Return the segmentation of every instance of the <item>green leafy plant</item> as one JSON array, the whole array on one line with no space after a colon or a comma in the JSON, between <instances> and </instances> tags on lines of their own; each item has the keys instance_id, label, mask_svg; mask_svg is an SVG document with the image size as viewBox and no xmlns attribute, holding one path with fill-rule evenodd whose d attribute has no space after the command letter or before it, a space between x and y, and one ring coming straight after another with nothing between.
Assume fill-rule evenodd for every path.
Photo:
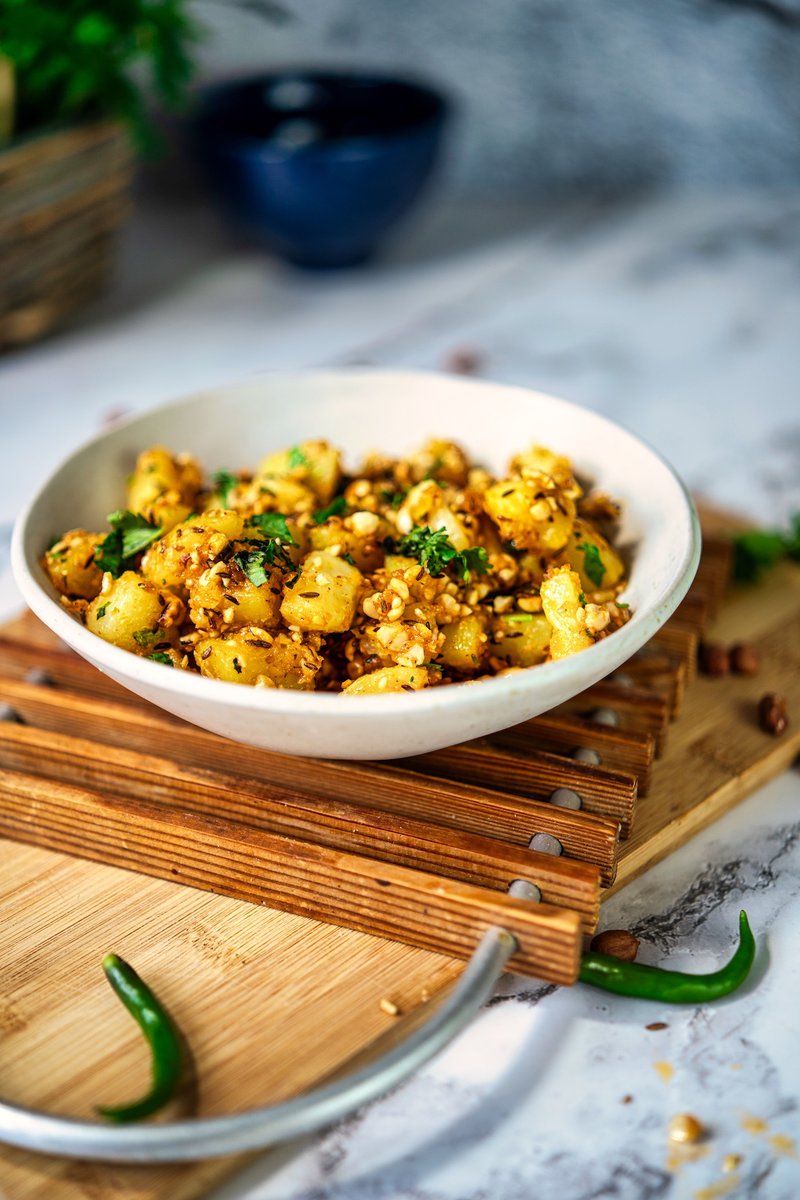
<instances>
[{"instance_id":1,"label":"green leafy plant","mask_svg":"<svg viewBox=\"0 0 800 1200\"><path fill-rule=\"evenodd\" d=\"M737 534L733 541L734 549L733 578L738 582L751 582L756 580L764 570L773 566L785 558L800 562L800 513L794 513L788 531L755 529Z\"/></svg>"},{"instance_id":2,"label":"green leafy plant","mask_svg":"<svg viewBox=\"0 0 800 1200\"><path fill-rule=\"evenodd\" d=\"M0 0L0 55L14 66L16 98L15 133L24 133L61 124L106 117L118 118L128 124L141 147L151 149L158 142L146 110L145 94L152 94L171 109L180 106L194 70L190 50L199 35L198 28L187 15L185 0Z\"/></svg>"}]
</instances>

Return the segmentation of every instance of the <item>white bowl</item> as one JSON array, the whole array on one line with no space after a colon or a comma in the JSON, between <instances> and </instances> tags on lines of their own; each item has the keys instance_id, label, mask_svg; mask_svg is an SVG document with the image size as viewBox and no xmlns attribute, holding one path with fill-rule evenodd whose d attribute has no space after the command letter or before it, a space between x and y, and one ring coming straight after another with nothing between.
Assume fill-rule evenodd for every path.
<instances>
[{"instance_id":1,"label":"white bowl","mask_svg":"<svg viewBox=\"0 0 800 1200\"><path fill-rule=\"evenodd\" d=\"M567 402L520 388L430 374L365 370L253 377L151 410L105 432L75 452L54 472L16 524L12 548L13 571L29 607L69 646L123 686L188 721L236 741L298 755L353 759L382 759L415 754L485 735L552 709L616 669L649 640L686 594L699 560L700 539L696 515L685 488L664 460L631 434L602 417ZM170 669L122 650L94 636L61 607L38 562L51 537L73 527L103 530L107 514L124 504L124 482L140 450L157 443L196 455L205 469L252 467L267 452L316 436L341 446L350 465L371 448L402 455L430 436L451 437L497 472L512 454L536 442L568 455L583 474L623 503L620 543L630 548L632 570L626 596L633 618L619 631L573 657L502 677L410 693L352 697L240 686Z\"/></svg>"}]
</instances>

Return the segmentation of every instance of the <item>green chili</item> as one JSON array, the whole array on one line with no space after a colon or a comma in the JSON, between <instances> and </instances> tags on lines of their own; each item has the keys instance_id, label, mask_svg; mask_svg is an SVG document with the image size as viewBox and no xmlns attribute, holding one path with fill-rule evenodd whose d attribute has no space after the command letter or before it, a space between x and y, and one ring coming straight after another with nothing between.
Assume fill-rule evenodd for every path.
<instances>
[{"instance_id":1,"label":"green chili","mask_svg":"<svg viewBox=\"0 0 800 1200\"><path fill-rule=\"evenodd\" d=\"M746 980L755 956L755 941L745 912L741 910L739 920L739 945L727 964L714 973L694 975L621 960L610 956L589 952L582 957L579 975L581 981L617 994L679 1004L696 1004L719 998L736 990Z\"/></svg>"},{"instance_id":2,"label":"green chili","mask_svg":"<svg viewBox=\"0 0 800 1200\"><path fill-rule=\"evenodd\" d=\"M181 1036L170 1016L154 994L129 964L115 954L108 954L101 963L112 989L139 1026L151 1050L152 1062L152 1081L150 1091L139 1100L122 1106L97 1108L98 1113L111 1121L125 1123L140 1120L158 1111L172 1099L181 1080L184 1059Z\"/></svg>"}]
</instances>

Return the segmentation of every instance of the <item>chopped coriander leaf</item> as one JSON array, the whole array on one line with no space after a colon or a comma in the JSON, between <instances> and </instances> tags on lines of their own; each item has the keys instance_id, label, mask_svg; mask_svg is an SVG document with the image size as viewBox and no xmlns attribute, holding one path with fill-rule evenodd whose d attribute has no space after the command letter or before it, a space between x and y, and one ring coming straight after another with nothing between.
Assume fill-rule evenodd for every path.
<instances>
[{"instance_id":1,"label":"chopped coriander leaf","mask_svg":"<svg viewBox=\"0 0 800 1200\"><path fill-rule=\"evenodd\" d=\"M599 548L595 543L583 542L577 545L577 549L583 551L584 557L584 570L591 582L598 588L602 586L605 570L600 553Z\"/></svg>"},{"instance_id":2,"label":"chopped coriander leaf","mask_svg":"<svg viewBox=\"0 0 800 1200\"><path fill-rule=\"evenodd\" d=\"M586 597L584 592L580 592L579 597L579 604L583 606L586 604Z\"/></svg>"},{"instance_id":3,"label":"chopped coriander leaf","mask_svg":"<svg viewBox=\"0 0 800 1200\"><path fill-rule=\"evenodd\" d=\"M344 495L338 495L327 506L317 511L313 515L313 519L317 524L321 524L326 521L329 517L336 515L342 515L346 512L347 504Z\"/></svg>"},{"instance_id":4,"label":"chopped coriander leaf","mask_svg":"<svg viewBox=\"0 0 800 1200\"><path fill-rule=\"evenodd\" d=\"M346 553L341 555L342 559L347 562L351 565L355 566L356 564L351 554Z\"/></svg>"},{"instance_id":5,"label":"chopped coriander leaf","mask_svg":"<svg viewBox=\"0 0 800 1200\"><path fill-rule=\"evenodd\" d=\"M98 545L94 561L101 571L109 571L114 577L118 577L125 571L133 568L135 557L160 537L163 532L162 528L154 524L141 515L125 510L119 510L109 514L107 519L113 530Z\"/></svg>"},{"instance_id":6,"label":"chopped coriander leaf","mask_svg":"<svg viewBox=\"0 0 800 1200\"><path fill-rule=\"evenodd\" d=\"M307 467L309 464L308 458L299 446L293 446L289 452L288 461L288 465L291 470L299 467Z\"/></svg>"},{"instance_id":7,"label":"chopped coriander leaf","mask_svg":"<svg viewBox=\"0 0 800 1200\"><path fill-rule=\"evenodd\" d=\"M97 613L97 618L99 619L103 618L107 610L107 604L103 604L98 610Z\"/></svg>"},{"instance_id":8,"label":"chopped coriander leaf","mask_svg":"<svg viewBox=\"0 0 800 1200\"><path fill-rule=\"evenodd\" d=\"M399 509L403 502L408 490L400 490L394 491L389 488L382 488L379 492L380 498L391 506L395 510Z\"/></svg>"},{"instance_id":9,"label":"chopped coriander leaf","mask_svg":"<svg viewBox=\"0 0 800 1200\"><path fill-rule=\"evenodd\" d=\"M61 539L58 535L52 537L49 541L47 545L47 552L52 551L54 547L58 544Z\"/></svg>"},{"instance_id":10,"label":"chopped coriander leaf","mask_svg":"<svg viewBox=\"0 0 800 1200\"><path fill-rule=\"evenodd\" d=\"M255 514L246 521L248 525L258 528L267 539L275 539L287 546L297 546L298 544L293 537L287 523L287 518L282 514L274 512L268 512L259 514Z\"/></svg>"},{"instance_id":11,"label":"chopped coriander leaf","mask_svg":"<svg viewBox=\"0 0 800 1200\"><path fill-rule=\"evenodd\" d=\"M271 568L277 565L284 569L293 569L293 564L286 548L276 539L270 539L249 551L240 551L233 556L233 560L239 567L250 581L258 588L268 581L269 576L267 568Z\"/></svg>"},{"instance_id":12,"label":"chopped coriander leaf","mask_svg":"<svg viewBox=\"0 0 800 1200\"><path fill-rule=\"evenodd\" d=\"M616 601L616 604L619 609L629 609L630 606L629 603L621 601Z\"/></svg>"},{"instance_id":13,"label":"chopped coriander leaf","mask_svg":"<svg viewBox=\"0 0 800 1200\"><path fill-rule=\"evenodd\" d=\"M133 637L137 644L143 647L151 645L160 640L163 636L163 631L157 630L142 629L133 632Z\"/></svg>"},{"instance_id":14,"label":"chopped coriander leaf","mask_svg":"<svg viewBox=\"0 0 800 1200\"><path fill-rule=\"evenodd\" d=\"M160 652L156 652L147 656L149 660L164 664L170 667L173 667L173 663L170 657L166 653Z\"/></svg>"},{"instance_id":15,"label":"chopped coriander leaf","mask_svg":"<svg viewBox=\"0 0 800 1200\"><path fill-rule=\"evenodd\" d=\"M232 489L238 485L239 481L235 475L226 469L221 469L212 474L212 481L223 505L227 508L229 501L229 495Z\"/></svg>"},{"instance_id":16,"label":"chopped coriander leaf","mask_svg":"<svg viewBox=\"0 0 800 1200\"><path fill-rule=\"evenodd\" d=\"M751 582L757 579L763 571L775 565L784 558L800 562L800 513L795 513L793 517L788 531L747 530L737 535L733 542L734 550L733 577L736 582Z\"/></svg>"},{"instance_id":17,"label":"chopped coriander leaf","mask_svg":"<svg viewBox=\"0 0 800 1200\"><path fill-rule=\"evenodd\" d=\"M511 621L519 623L524 623L532 621L534 617L534 614L528 613L512 613L510 614L505 614L503 619L507 621Z\"/></svg>"},{"instance_id":18,"label":"chopped coriander leaf","mask_svg":"<svg viewBox=\"0 0 800 1200\"><path fill-rule=\"evenodd\" d=\"M477 574L485 574L489 569L489 562L486 550L481 547L470 548L461 552L457 551L450 540L444 527L434 531L427 527L414 527L410 533L399 540L396 544L396 553L416 558L431 576L441 576L446 569L452 569L466 582L473 571Z\"/></svg>"},{"instance_id":19,"label":"chopped coriander leaf","mask_svg":"<svg viewBox=\"0 0 800 1200\"><path fill-rule=\"evenodd\" d=\"M444 459L440 456L436 456L433 460L430 466L423 477L423 480L433 479L444 465Z\"/></svg>"}]
</instances>

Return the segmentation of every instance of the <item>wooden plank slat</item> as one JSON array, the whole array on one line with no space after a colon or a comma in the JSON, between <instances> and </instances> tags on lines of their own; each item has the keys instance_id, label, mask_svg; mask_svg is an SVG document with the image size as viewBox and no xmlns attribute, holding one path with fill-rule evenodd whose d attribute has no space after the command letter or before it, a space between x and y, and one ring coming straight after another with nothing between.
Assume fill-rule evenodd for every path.
<instances>
[{"instance_id":1,"label":"wooden plank slat","mask_svg":"<svg viewBox=\"0 0 800 1200\"><path fill-rule=\"evenodd\" d=\"M620 822L620 837L625 837L630 830L637 791L637 780L633 775L563 758L559 755L541 752L510 753L500 747L481 743L472 742L397 761L392 765L401 770L406 762L413 768L448 779L477 782L536 799L548 799L557 788L570 788L581 796L585 811Z\"/></svg>"},{"instance_id":2,"label":"wooden plank slat","mask_svg":"<svg viewBox=\"0 0 800 1200\"><path fill-rule=\"evenodd\" d=\"M599 756L599 765L638 776L638 795L647 794L655 753L655 740L652 735L611 727L580 717L554 718L546 714L490 736L488 742L523 752L535 750L569 755L577 749L592 750Z\"/></svg>"},{"instance_id":3,"label":"wooden plank slat","mask_svg":"<svg viewBox=\"0 0 800 1200\"><path fill-rule=\"evenodd\" d=\"M599 915L599 868L464 832L326 798L306 796L255 780L185 767L173 760L104 746L91 741L0 722L0 763L4 768L124 797L132 797L225 820L234 836L236 824L316 842L325 846L429 871L469 883L504 891L515 878L538 885L545 903L570 907L580 914L586 932L593 932Z\"/></svg>"},{"instance_id":4,"label":"wooden plank slat","mask_svg":"<svg viewBox=\"0 0 800 1200\"><path fill-rule=\"evenodd\" d=\"M618 671L608 677L608 681L625 686L633 686L662 695L668 701L668 717L673 720L679 715L686 687L686 668L684 664L675 660L667 654L651 651L647 648L626 662Z\"/></svg>"},{"instance_id":5,"label":"wooden plank slat","mask_svg":"<svg viewBox=\"0 0 800 1200\"><path fill-rule=\"evenodd\" d=\"M616 712L619 718L619 728L652 735L655 739L657 753L662 753L665 747L670 715L670 704L664 696L655 691L604 680L558 706L553 712L557 715L568 714L589 717L596 708L609 708Z\"/></svg>"},{"instance_id":6,"label":"wooden plank slat","mask_svg":"<svg viewBox=\"0 0 800 1200\"><path fill-rule=\"evenodd\" d=\"M485 929L498 924L513 933L518 947L509 964L511 969L567 985L576 980L582 943L580 916L571 910L523 900L419 871L239 825L232 835L229 823L188 811L178 812L138 799L109 796L15 772L5 772L0 779L0 833L8 838L38 844L231 896L463 958L470 956Z\"/></svg>"},{"instance_id":7,"label":"wooden plank slat","mask_svg":"<svg viewBox=\"0 0 800 1200\"><path fill-rule=\"evenodd\" d=\"M0 678L0 701L8 704L29 723L44 730L81 737L90 729L94 739L103 744L161 754L187 765L227 771L238 776L268 778L276 784L311 795L339 799L526 846L535 833L550 833L562 843L565 856L597 865L604 885L613 881L618 851L618 823L592 814L577 813L495 790L460 784L456 785L403 770L394 770L384 764L361 764L298 759L248 747L213 735L182 722L164 719L158 710L120 704L62 690Z\"/></svg>"}]
</instances>

